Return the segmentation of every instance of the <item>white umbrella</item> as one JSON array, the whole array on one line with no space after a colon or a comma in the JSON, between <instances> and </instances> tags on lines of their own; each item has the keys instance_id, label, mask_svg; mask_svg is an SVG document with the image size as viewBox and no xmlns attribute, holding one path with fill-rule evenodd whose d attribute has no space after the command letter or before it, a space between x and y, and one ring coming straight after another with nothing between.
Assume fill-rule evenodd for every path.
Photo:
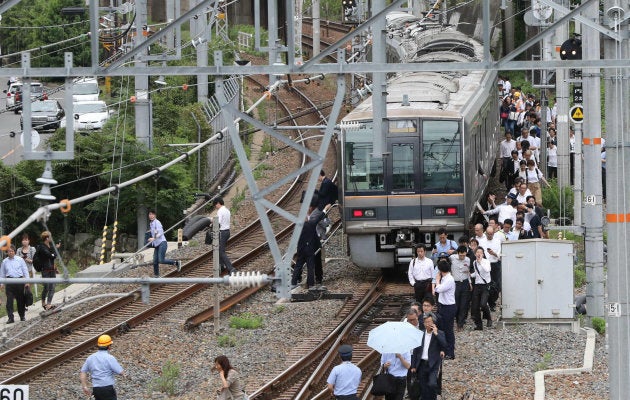
<instances>
[{"instance_id":1,"label":"white umbrella","mask_svg":"<svg viewBox=\"0 0 630 400\"><path fill-rule=\"evenodd\" d=\"M407 322L399 322L389 321L370 331L368 338L367 345L376 350L382 354L387 353L403 353L414 349L422 344L423 333L416 327Z\"/></svg>"}]
</instances>

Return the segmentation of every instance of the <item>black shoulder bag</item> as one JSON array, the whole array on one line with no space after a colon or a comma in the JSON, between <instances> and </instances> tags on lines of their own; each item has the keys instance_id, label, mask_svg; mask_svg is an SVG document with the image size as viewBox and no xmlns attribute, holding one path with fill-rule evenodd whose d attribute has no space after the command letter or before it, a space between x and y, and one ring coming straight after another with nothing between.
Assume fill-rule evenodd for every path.
<instances>
[{"instance_id":1,"label":"black shoulder bag","mask_svg":"<svg viewBox=\"0 0 630 400\"><path fill-rule=\"evenodd\" d=\"M370 393L375 396L382 396L394 393L396 389L396 385L394 376L388 372L384 368L381 373L376 374L373 378L372 388Z\"/></svg>"}]
</instances>

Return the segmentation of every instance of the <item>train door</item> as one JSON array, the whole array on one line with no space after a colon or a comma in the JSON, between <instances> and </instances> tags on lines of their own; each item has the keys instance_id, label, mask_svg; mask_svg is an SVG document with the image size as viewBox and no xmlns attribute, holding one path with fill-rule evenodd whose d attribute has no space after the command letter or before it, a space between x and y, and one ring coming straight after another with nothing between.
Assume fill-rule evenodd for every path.
<instances>
[{"instance_id":1,"label":"train door","mask_svg":"<svg viewBox=\"0 0 630 400\"><path fill-rule=\"evenodd\" d=\"M421 225L421 211L420 196L418 195L420 168L419 158L420 150L416 120L395 120L389 122L389 130L387 138L386 177L387 209L387 217L390 226L398 226Z\"/></svg>"}]
</instances>

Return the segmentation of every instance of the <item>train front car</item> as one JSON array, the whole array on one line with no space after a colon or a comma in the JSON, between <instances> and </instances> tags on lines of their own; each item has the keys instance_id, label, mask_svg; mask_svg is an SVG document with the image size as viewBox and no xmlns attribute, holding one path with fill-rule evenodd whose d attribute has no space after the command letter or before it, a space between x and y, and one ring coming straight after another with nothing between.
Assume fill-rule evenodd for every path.
<instances>
[{"instance_id":1,"label":"train front car","mask_svg":"<svg viewBox=\"0 0 630 400\"><path fill-rule=\"evenodd\" d=\"M481 196L488 182L479 170L489 171L496 150L498 107L495 81L497 73L480 71L447 73L421 72L400 74L388 81L384 147L382 157L373 157L374 136L371 97L361 103L343 119L340 138L342 173L343 178L341 184L344 227L348 242L348 249L353 262L363 268L406 268L412 256L412 245L418 242L430 247L436 240L436 231L444 226L455 239L466 231L474 209L474 204ZM416 48L405 42L403 62L424 63L434 61L444 62L479 61L482 50L480 44L461 33L448 28L436 27L419 31L409 39Z\"/></svg>"}]
</instances>

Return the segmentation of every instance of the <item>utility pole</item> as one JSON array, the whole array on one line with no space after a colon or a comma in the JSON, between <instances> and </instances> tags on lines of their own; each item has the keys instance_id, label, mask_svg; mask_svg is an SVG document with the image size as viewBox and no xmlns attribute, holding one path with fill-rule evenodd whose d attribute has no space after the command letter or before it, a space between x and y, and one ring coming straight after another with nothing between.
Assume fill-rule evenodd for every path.
<instances>
[{"instance_id":1,"label":"utility pole","mask_svg":"<svg viewBox=\"0 0 630 400\"><path fill-rule=\"evenodd\" d=\"M604 317L604 278L603 243L603 209L601 176L601 139L600 72L599 68L586 68L582 71L584 92L584 113L583 136L584 165L589 167L584 169L584 196L591 201L585 201L583 212L585 227L585 260L587 285L586 292L586 305L588 317ZM600 45L599 32L584 23L583 27L583 59L588 60L596 60L600 58ZM591 2L583 16L599 23L599 3Z\"/></svg>"},{"instance_id":2,"label":"utility pole","mask_svg":"<svg viewBox=\"0 0 630 400\"><path fill-rule=\"evenodd\" d=\"M630 279L627 263L627 244L629 228L628 207L627 201L630 197L630 185L627 184L624 171L628 171L627 163L630 158L630 143L628 137L630 130L630 123L627 117L627 100L630 89L628 78L630 70L627 68L605 69L606 151L607 172L606 176L607 192L606 216L608 239L607 273L608 277L606 310L608 343L609 349L608 354L610 399L619 400L626 399L630 390L630 361L628 356L630 352L630 294L628 290ZM620 34L628 32L629 26L627 17L630 15L629 0L604 0L604 26ZM604 42L604 57L614 59L627 59L630 55L629 42L627 35L617 40L606 38Z\"/></svg>"},{"instance_id":3,"label":"utility pole","mask_svg":"<svg viewBox=\"0 0 630 400\"><path fill-rule=\"evenodd\" d=\"M382 159L387 150L385 146L386 141L385 139L388 127L386 125L387 97L386 74L381 72L375 72L372 74L373 88L372 98L373 106L373 128L375 133L373 140L373 152L371 156L376 159ZM376 65L381 64L386 62L384 43L386 43L385 32L385 18L379 18L374 21L372 25L373 42L372 61ZM385 7L385 0L372 0L372 16L376 14Z\"/></svg>"},{"instance_id":4,"label":"utility pole","mask_svg":"<svg viewBox=\"0 0 630 400\"><path fill-rule=\"evenodd\" d=\"M320 42L321 38L320 19L320 0L313 0L312 5L312 29L313 43L312 58L320 53Z\"/></svg>"},{"instance_id":5,"label":"utility pole","mask_svg":"<svg viewBox=\"0 0 630 400\"><path fill-rule=\"evenodd\" d=\"M167 23L171 23L175 18L175 7L174 0L166 0L166 19ZM170 30L166 37L166 48L170 50L175 50L175 34L173 30Z\"/></svg>"},{"instance_id":6,"label":"utility pole","mask_svg":"<svg viewBox=\"0 0 630 400\"><path fill-rule=\"evenodd\" d=\"M567 69L556 69L556 82L557 128L558 180L558 184L561 194L563 189L570 185L569 171L570 167L569 138L569 123L568 119L569 111L569 92L567 80ZM557 28L554 36L555 40L555 45L558 46L568 39L568 29L566 25ZM554 16L554 20L560 19L565 15L560 11L555 9ZM567 0L556 0L557 3L564 6L568 5Z\"/></svg>"},{"instance_id":7,"label":"utility pole","mask_svg":"<svg viewBox=\"0 0 630 400\"><path fill-rule=\"evenodd\" d=\"M151 103L148 90L149 80L149 76L139 74L134 77L135 85L135 129L137 141L146 146L150 151L153 147L153 142L151 114ZM134 46L140 46L146 39L147 31L147 0L136 0L136 35L134 41ZM147 227L147 209L143 198L138 198L137 217L137 224L138 250L144 246L143 240ZM146 67L146 62L141 59L146 54L140 53L135 57L135 66L141 68Z\"/></svg>"},{"instance_id":8,"label":"utility pole","mask_svg":"<svg viewBox=\"0 0 630 400\"><path fill-rule=\"evenodd\" d=\"M208 43L210 29L208 26L207 12L201 11L192 18L190 23L191 35L196 41L197 45L196 46L197 67L204 68L208 66ZM207 102L208 98L208 84L209 82L207 74L197 74L197 101L201 103ZM205 1L203 0L195 0L191 6L195 6Z\"/></svg>"}]
</instances>

